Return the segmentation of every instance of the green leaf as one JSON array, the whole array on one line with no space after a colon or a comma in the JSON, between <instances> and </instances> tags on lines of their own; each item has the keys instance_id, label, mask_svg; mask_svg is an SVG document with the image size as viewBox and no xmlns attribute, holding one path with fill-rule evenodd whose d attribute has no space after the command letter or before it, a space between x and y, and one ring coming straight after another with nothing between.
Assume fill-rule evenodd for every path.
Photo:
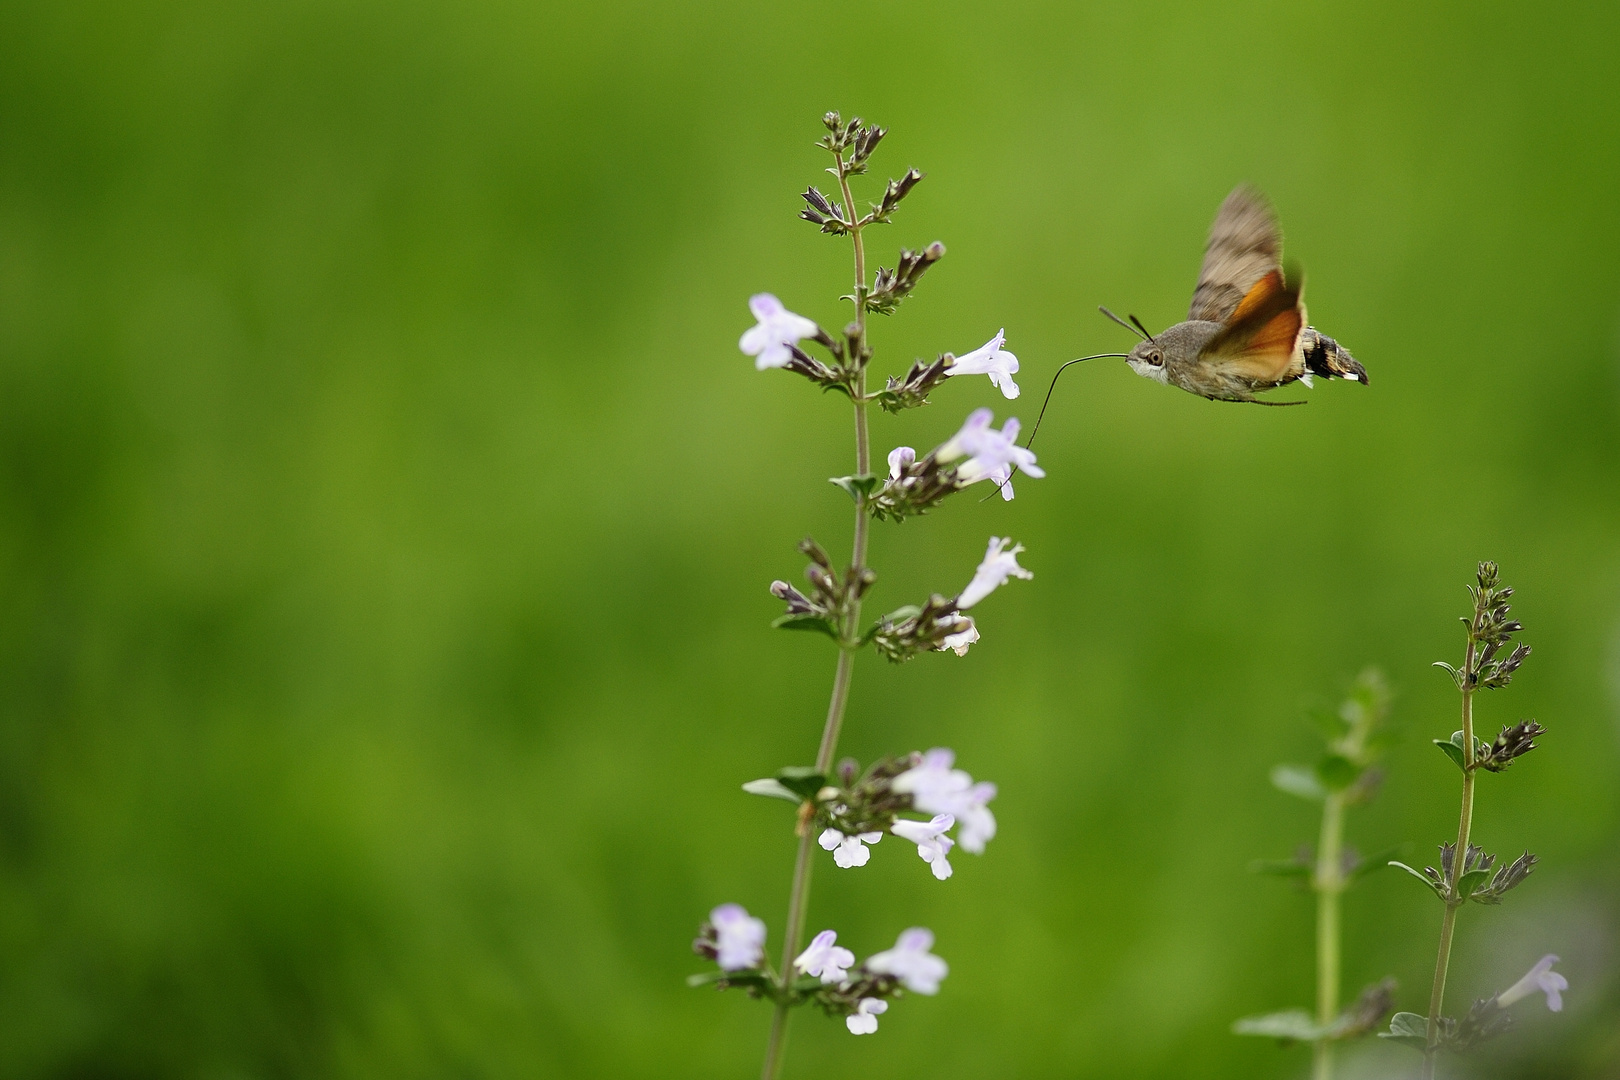
<instances>
[{"instance_id":1,"label":"green leaf","mask_svg":"<svg viewBox=\"0 0 1620 1080\"><path fill-rule=\"evenodd\" d=\"M1326 1033L1304 1009L1292 1009L1275 1013L1243 1018L1235 1021L1231 1028L1233 1034L1269 1037L1287 1041L1311 1042L1323 1037Z\"/></svg>"},{"instance_id":2,"label":"green leaf","mask_svg":"<svg viewBox=\"0 0 1620 1080\"><path fill-rule=\"evenodd\" d=\"M1315 766L1315 776L1324 788L1335 793L1345 790L1354 784L1361 774L1361 769L1341 755L1331 754L1323 757Z\"/></svg>"},{"instance_id":3,"label":"green leaf","mask_svg":"<svg viewBox=\"0 0 1620 1080\"><path fill-rule=\"evenodd\" d=\"M748 782L741 786L744 791L751 794L781 799L797 804L803 801L801 797L774 778L766 778Z\"/></svg>"},{"instance_id":4,"label":"green leaf","mask_svg":"<svg viewBox=\"0 0 1620 1080\"><path fill-rule=\"evenodd\" d=\"M1425 1017L1411 1012L1397 1012L1391 1019L1389 1032L1379 1032L1379 1037L1402 1043L1421 1051L1427 1048L1427 1021Z\"/></svg>"},{"instance_id":5,"label":"green leaf","mask_svg":"<svg viewBox=\"0 0 1620 1080\"><path fill-rule=\"evenodd\" d=\"M1458 768L1466 773L1466 763L1464 751L1460 745L1451 741L1435 739L1431 741L1454 762Z\"/></svg>"},{"instance_id":6,"label":"green leaf","mask_svg":"<svg viewBox=\"0 0 1620 1080\"><path fill-rule=\"evenodd\" d=\"M805 800L813 799L815 795L827 783L825 774L811 767L787 767L780 770L775 778L782 786Z\"/></svg>"},{"instance_id":7,"label":"green leaf","mask_svg":"<svg viewBox=\"0 0 1620 1080\"><path fill-rule=\"evenodd\" d=\"M1408 865L1396 860L1390 860L1388 865L1398 867L1406 871L1418 880L1427 888L1437 896L1442 896L1440 888L1422 873Z\"/></svg>"},{"instance_id":8,"label":"green leaf","mask_svg":"<svg viewBox=\"0 0 1620 1080\"><path fill-rule=\"evenodd\" d=\"M881 482L881 478L872 474L857 474L849 476L830 478L829 482L843 489L852 499L858 503L861 497L868 495Z\"/></svg>"},{"instance_id":9,"label":"green leaf","mask_svg":"<svg viewBox=\"0 0 1620 1080\"><path fill-rule=\"evenodd\" d=\"M1492 869L1477 869L1461 875L1457 883L1457 895L1462 898L1469 898L1478 887L1487 883L1492 874Z\"/></svg>"},{"instance_id":10,"label":"green leaf","mask_svg":"<svg viewBox=\"0 0 1620 1080\"><path fill-rule=\"evenodd\" d=\"M1438 667L1447 671L1456 685L1460 688L1462 685L1462 675L1458 670L1449 664L1444 662L1435 662L1432 666Z\"/></svg>"},{"instance_id":11,"label":"green leaf","mask_svg":"<svg viewBox=\"0 0 1620 1080\"><path fill-rule=\"evenodd\" d=\"M840 640L837 630L826 618L810 613L781 615L770 624L774 628L797 630L807 630L823 633L836 641Z\"/></svg>"},{"instance_id":12,"label":"green leaf","mask_svg":"<svg viewBox=\"0 0 1620 1080\"><path fill-rule=\"evenodd\" d=\"M729 971L720 970L688 976L685 981L689 987L699 987L720 982L741 986L748 985L770 986L769 981L764 974L756 971Z\"/></svg>"},{"instance_id":13,"label":"green leaf","mask_svg":"<svg viewBox=\"0 0 1620 1080\"><path fill-rule=\"evenodd\" d=\"M1250 872L1278 876L1292 876L1305 877L1310 875L1312 868L1307 864L1295 859L1286 860L1254 860L1249 865Z\"/></svg>"},{"instance_id":14,"label":"green leaf","mask_svg":"<svg viewBox=\"0 0 1620 1080\"><path fill-rule=\"evenodd\" d=\"M1312 801L1323 801L1326 793L1313 770L1306 766L1291 764L1281 764L1271 769L1270 780L1273 786L1286 793Z\"/></svg>"}]
</instances>

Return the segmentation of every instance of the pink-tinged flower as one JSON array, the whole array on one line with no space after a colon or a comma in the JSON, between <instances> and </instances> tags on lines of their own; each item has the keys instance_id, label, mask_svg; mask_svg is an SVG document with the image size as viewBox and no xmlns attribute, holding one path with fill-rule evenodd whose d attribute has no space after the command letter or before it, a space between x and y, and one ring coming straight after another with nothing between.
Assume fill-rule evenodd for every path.
<instances>
[{"instance_id":1,"label":"pink-tinged flower","mask_svg":"<svg viewBox=\"0 0 1620 1080\"><path fill-rule=\"evenodd\" d=\"M763 921L749 915L741 905L732 903L719 906L710 913L710 922L716 934L715 944L718 965L729 972L757 967L763 958L766 927Z\"/></svg>"},{"instance_id":2,"label":"pink-tinged flower","mask_svg":"<svg viewBox=\"0 0 1620 1080\"><path fill-rule=\"evenodd\" d=\"M1499 1007L1506 1008L1523 998L1539 991L1545 994L1547 1007L1550 1011L1557 1012L1562 1010L1562 992L1568 989L1569 985L1565 977L1550 969L1559 959L1556 955L1548 954L1535 964L1526 975L1508 989L1497 995L1496 1002Z\"/></svg>"},{"instance_id":3,"label":"pink-tinged flower","mask_svg":"<svg viewBox=\"0 0 1620 1080\"><path fill-rule=\"evenodd\" d=\"M855 1013L846 1016L846 1026L851 1033L858 1035L875 1033L878 1028L877 1016L888 1010L888 1003L881 999L868 997L860 999Z\"/></svg>"},{"instance_id":4,"label":"pink-tinged flower","mask_svg":"<svg viewBox=\"0 0 1620 1080\"><path fill-rule=\"evenodd\" d=\"M932 995L938 993L940 981L948 974L948 964L930 951L934 943L934 935L927 928L910 928L901 933L894 948L872 955L863 966L870 972L895 976L907 990L921 994Z\"/></svg>"},{"instance_id":5,"label":"pink-tinged flower","mask_svg":"<svg viewBox=\"0 0 1620 1080\"><path fill-rule=\"evenodd\" d=\"M957 357L946 371L946 375L979 374L988 375L993 386L1001 390L1006 399L1016 399L1021 392L1010 376L1020 370L1016 356L1002 349L1005 339L1004 330L998 330L997 334L983 346L963 356Z\"/></svg>"},{"instance_id":6,"label":"pink-tinged flower","mask_svg":"<svg viewBox=\"0 0 1620 1080\"><path fill-rule=\"evenodd\" d=\"M964 610L971 608L1012 577L1029 580L1034 574L1018 565L1016 556L1024 550L1023 545L1015 545L1009 550L1010 538L991 537L987 547L986 556L977 569L973 578L957 599L957 609Z\"/></svg>"},{"instance_id":7,"label":"pink-tinged flower","mask_svg":"<svg viewBox=\"0 0 1620 1080\"><path fill-rule=\"evenodd\" d=\"M956 468L955 481L958 486L965 486L983 480L991 480L999 485L1004 499L1012 499L1011 474L1015 467L1034 478L1044 477L1044 471L1037 466L1035 456L1029 449L1015 445L1021 427L1017 418L1008 418L1000 432L990 426L993 416L991 410L982 408L973 411L956 434L934 452L935 459L944 465L967 457Z\"/></svg>"},{"instance_id":8,"label":"pink-tinged flower","mask_svg":"<svg viewBox=\"0 0 1620 1080\"><path fill-rule=\"evenodd\" d=\"M750 297L749 308L758 322L741 336L739 347L744 354L756 357L756 369L761 370L785 367L793 357L788 346L817 335L818 327L814 321L786 310L783 304L773 294L761 293Z\"/></svg>"},{"instance_id":9,"label":"pink-tinged flower","mask_svg":"<svg viewBox=\"0 0 1620 1080\"><path fill-rule=\"evenodd\" d=\"M980 636L974 621L970 616L956 615L952 624L955 628L941 640L938 651L952 650L959 656L964 656L972 644L978 641ZM940 619L942 626L946 620Z\"/></svg>"},{"instance_id":10,"label":"pink-tinged flower","mask_svg":"<svg viewBox=\"0 0 1620 1080\"><path fill-rule=\"evenodd\" d=\"M947 859L948 853L956 842L943 834L954 826L954 816L940 813L927 822L901 819L891 823L890 832L917 845L919 856L930 865L933 875L942 881L951 876L953 870Z\"/></svg>"},{"instance_id":11,"label":"pink-tinged flower","mask_svg":"<svg viewBox=\"0 0 1620 1080\"><path fill-rule=\"evenodd\" d=\"M793 966L803 973L820 978L824 984L846 981L849 967L853 966L855 958L851 951L835 945L837 934L829 929L818 933L807 948L793 961Z\"/></svg>"},{"instance_id":12,"label":"pink-tinged flower","mask_svg":"<svg viewBox=\"0 0 1620 1080\"><path fill-rule=\"evenodd\" d=\"M869 860L870 852L867 846L881 841L883 833L879 832L869 832L851 835L846 835L836 829L828 828L818 837L818 843L823 849L833 852L835 864L842 868L847 868L865 865Z\"/></svg>"}]
</instances>

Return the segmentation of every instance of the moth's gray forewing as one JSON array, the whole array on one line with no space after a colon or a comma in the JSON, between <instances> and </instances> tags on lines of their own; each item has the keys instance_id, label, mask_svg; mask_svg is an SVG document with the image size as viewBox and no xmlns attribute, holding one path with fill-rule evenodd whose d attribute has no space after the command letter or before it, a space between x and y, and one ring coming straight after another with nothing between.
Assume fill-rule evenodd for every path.
<instances>
[{"instance_id":1,"label":"moth's gray forewing","mask_svg":"<svg viewBox=\"0 0 1620 1080\"><path fill-rule=\"evenodd\" d=\"M1268 200L1257 189L1245 184L1233 190L1220 207L1215 219L1189 312L1190 320L1225 322L1237 308L1249 290L1269 272L1280 269L1281 235L1275 214Z\"/></svg>"}]
</instances>

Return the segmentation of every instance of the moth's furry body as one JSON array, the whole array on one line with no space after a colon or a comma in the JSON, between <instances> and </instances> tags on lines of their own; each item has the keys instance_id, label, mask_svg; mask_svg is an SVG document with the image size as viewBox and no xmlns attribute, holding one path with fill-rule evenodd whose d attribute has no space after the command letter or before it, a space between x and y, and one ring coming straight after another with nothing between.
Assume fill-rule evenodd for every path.
<instances>
[{"instance_id":1,"label":"moth's furry body","mask_svg":"<svg viewBox=\"0 0 1620 1080\"><path fill-rule=\"evenodd\" d=\"M1281 237L1272 208L1256 190L1245 186L1232 191L1217 214L1187 321L1177 324L1135 345L1126 361L1135 373L1213 400L1262 403L1254 395L1298 380L1310 386L1315 376L1367 383L1366 370L1337 342L1307 325L1300 283L1286 280L1280 263Z\"/></svg>"}]
</instances>

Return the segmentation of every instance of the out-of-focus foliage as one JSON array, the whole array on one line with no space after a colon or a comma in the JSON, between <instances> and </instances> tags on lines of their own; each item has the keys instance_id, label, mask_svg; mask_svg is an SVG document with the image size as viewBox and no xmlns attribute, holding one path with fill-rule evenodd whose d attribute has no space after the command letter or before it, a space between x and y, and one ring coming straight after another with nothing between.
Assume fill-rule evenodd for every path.
<instances>
[{"instance_id":1,"label":"out-of-focus foliage","mask_svg":"<svg viewBox=\"0 0 1620 1080\"><path fill-rule=\"evenodd\" d=\"M847 318L847 246L793 216L823 165L817 117L833 107L890 125L867 196L912 165L929 173L891 225L872 231L874 264L941 238L951 253L873 336L879 373L980 344L1002 325L1021 362L1026 424L1058 362L1128 344L1097 303L1164 327L1184 314L1209 218L1240 180L1268 190L1310 279L1311 319L1366 363L1373 384L1317 386L1306 409L1262 409L1197 401L1100 360L1066 374L1037 445L1049 477L875 532L873 611L966 582L989 534L1016 536L1036 579L984 603L974 651L895 667L861 656L844 747L862 759L943 744L1000 787L1000 838L943 885L894 852L855 872L818 865L811 920L864 955L925 924L953 969L940 997L904 1001L869 1039L808 1014L795 1021L788 1076L828 1075L857 1061L874 1076L1297 1076L1305 1054L1228 1035L1229 1020L1309 993L1309 900L1245 871L1310 831L1314 809L1269 788L1267 768L1315 745L1302 716L1376 662L1398 690L1385 794L1351 825L1352 844L1410 840L1418 860L1455 831L1456 772L1428 743L1454 729L1455 690L1429 663L1455 655L1474 561L1500 560L1536 653L1508 705L1482 694L1481 732L1532 715L1550 730L1508 785L1482 776L1475 836L1500 852L1533 846L1544 861L1508 908L1468 910L1450 985L1455 1002L1499 989L1551 950L1572 983L1562 1015L1532 1012L1474 1068L1479 1076L1611 1077L1620 1066L1616 937L1620 930L1620 215L1615 12L1601 5L939 4L924 7L501 3L51 3L0 8L0 1077L702 1077L750 1075L764 1046L764 1007L684 987L695 926L717 902L742 901L780 933L792 848L787 809L737 786L811 757L834 658L822 639L769 632L771 578L797 573L799 538L848 544L849 405L736 352L754 290L836 328ZM1402 1008L1422 1009L1439 913L1405 874L1379 874L1348 899L1346 991L1394 971ZM950 379L926 409L874 418L877 448L935 445L978 403L1007 407L982 379ZM1410 1066L1397 1048L1370 1046L1347 1076Z\"/></svg>"}]
</instances>

